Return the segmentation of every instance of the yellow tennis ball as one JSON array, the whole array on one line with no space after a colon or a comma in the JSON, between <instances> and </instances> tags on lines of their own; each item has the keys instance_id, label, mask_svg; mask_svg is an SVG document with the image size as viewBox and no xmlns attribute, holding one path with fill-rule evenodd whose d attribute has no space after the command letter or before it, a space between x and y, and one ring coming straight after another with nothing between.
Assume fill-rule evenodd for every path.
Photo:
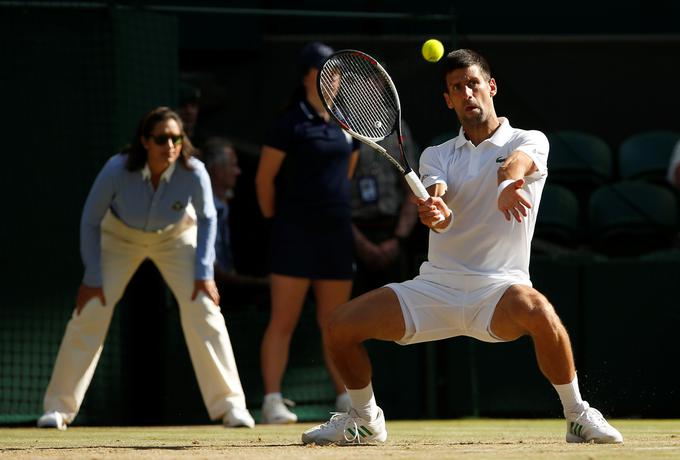
<instances>
[{"instance_id":1,"label":"yellow tennis ball","mask_svg":"<svg viewBox=\"0 0 680 460\"><path fill-rule=\"evenodd\" d=\"M424 59L430 62L435 62L439 61L442 57L444 53L444 46L439 40L435 39L430 39L425 41L422 47L421 51Z\"/></svg>"}]
</instances>

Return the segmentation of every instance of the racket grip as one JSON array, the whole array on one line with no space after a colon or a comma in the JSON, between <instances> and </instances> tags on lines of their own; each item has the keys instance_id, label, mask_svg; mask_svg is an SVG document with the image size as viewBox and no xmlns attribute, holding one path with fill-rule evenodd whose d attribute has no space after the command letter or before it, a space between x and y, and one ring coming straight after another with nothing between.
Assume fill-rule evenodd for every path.
<instances>
[{"instance_id":1,"label":"racket grip","mask_svg":"<svg viewBox=\"0 0 680 460\"><path fill-rule=\"evenodd\" d=\"M413 192L417 197L425 200L431 197L420 180L412 169L409 173L405 174L405 178L408 184ZM433 224L439 223L446 219L441 215L437 221L433 222Z\"/></svg>"},{"instance_id":2,"label":"racket grip","mask_svg":"<svg viewBox=\"0 0 680 460\"><path fill-rule=\"evenodd\" d=\"M405 178L408 184L414 193L417 197L425 200L431 197L420 180L412 169L409 173L405 174Z\"/></svg>"}]
</instances>

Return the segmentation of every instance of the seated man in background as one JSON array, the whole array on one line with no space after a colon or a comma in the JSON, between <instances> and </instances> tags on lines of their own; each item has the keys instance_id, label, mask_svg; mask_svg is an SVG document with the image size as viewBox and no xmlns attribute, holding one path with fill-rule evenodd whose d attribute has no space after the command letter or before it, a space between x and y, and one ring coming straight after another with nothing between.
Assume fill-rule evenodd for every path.
<instances>
[{"instance_id":1,"label":"seated man in background","mask_svg":"<svg viewBox=\"0 0 680 460\"><path fill-rule=\"evenodd\" d=\"M418 218L416 205L408 199L412 194L401 173L369 146L362 144L359 151L359 157L352 185L352 228L355 242L356 264L356 271L353 289L353 297L392 282L400 282L413 276L409 240ZM408 126L403 122L404 149L411 165L418 165L414 156L418 150ZM392 155L400 155L396 136L391 136L379 143Z\"/></svg>"},{"instance_id":2,"label":"seated man in background","mask_svg":"<svg viewBox=\"0 0 680 460\"><path fill-rule=\"evenodd\" d=\"M211 180L215 207L217 211L217 233L215 243L215 252L214 277L222 296L222 306L239 303L235 300L252 301L252 297L269 295L269 281L267 277L259 277L236 273L234 265L229 223L229 201L233 198L237 180L242 171L239 167L237 154L232 144L224 138L212 137L205 142L201 150L201 157L205 164Z\"/></svg>"}]
</instances>

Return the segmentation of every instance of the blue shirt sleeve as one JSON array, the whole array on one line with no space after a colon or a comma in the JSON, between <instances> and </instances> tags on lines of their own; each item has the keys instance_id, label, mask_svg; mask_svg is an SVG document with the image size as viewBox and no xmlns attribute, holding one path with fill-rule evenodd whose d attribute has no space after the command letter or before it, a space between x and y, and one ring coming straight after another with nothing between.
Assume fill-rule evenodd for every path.
<instances>
[{"instance_id":1,"label":"blue shirt sleeve","mask_svg":"<svg viewBox=\"0 0 680 460\"><path fill-rule=\"evenodd\" d=\"M216 229L217 223L216 212L214 204L210 179L204 166L201 162L196 161L192 163L198 178L196 189L192 195L192 203L196 211L197 217L197 245L195 267L195 279L200 280L206 280L213 279L214 274L215 248Z\"/></svg>"},{"instance_id":2,"label":"blue shirt sleeve","mask_svg":"<svg viewBox=\"0 0 680 460\"><path fill-rule=\"evenodd\" d=\"M95 180L86 200L80 222L80 247L81 257L85 268L82 283L87 286L96 287L102 287L101 264L101 222L110 206L115 194L114 181L116 169L121 167L121 159L119 155L111 158L102 169Z\"/></svg>"}]
</instances>

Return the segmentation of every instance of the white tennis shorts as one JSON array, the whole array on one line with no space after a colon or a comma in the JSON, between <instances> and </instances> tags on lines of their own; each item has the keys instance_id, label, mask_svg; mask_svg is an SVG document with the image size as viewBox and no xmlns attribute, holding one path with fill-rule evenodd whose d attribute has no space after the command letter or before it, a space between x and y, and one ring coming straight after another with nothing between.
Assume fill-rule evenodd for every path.
<instances>
[{"instance_id":1,"label":"white tennis shorts","mask_svg":"<svg viewBox=\"0 0 680 460\"><path fill-rule=\"evenodd\" d=\"M483 276L450 276L430 274L422 274L414 279L400 283L391 283L386 286L394 291L399 299L406 327L405 336L396 343L405 345L460 336L469 336L485 342L504 342L504 340L494 336L490 330L490 325L496 306L504 293L510 286L519 284L531 286L531 281L518 279L494 279Z\"/></svg>"}]
</instances>

